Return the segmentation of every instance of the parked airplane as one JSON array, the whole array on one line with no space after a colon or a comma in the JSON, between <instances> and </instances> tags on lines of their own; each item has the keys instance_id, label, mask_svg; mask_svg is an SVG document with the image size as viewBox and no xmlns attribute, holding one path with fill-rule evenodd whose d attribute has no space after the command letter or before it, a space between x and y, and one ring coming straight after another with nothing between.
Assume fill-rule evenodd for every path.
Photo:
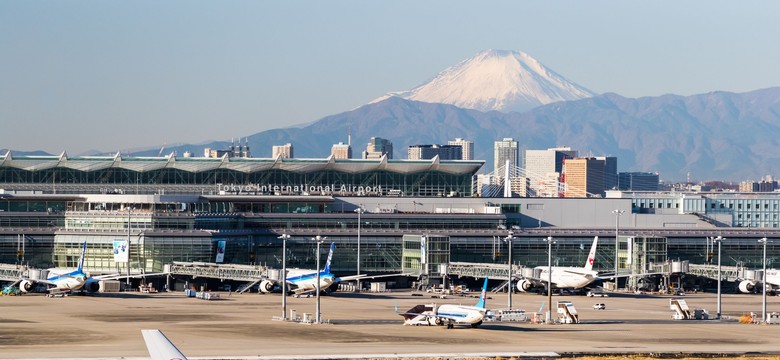
<instances>
[{"instance_id":1,"label":"parked airplane","mask_svg":"<svg viewBox=\"0 0 780 360\"><path fill-rule=\"evenodd\" d=\"M592 269L595 259L598 237L596 236L593 241L591 249L583 267L563 267L555 266L551 267L551 279L548 273L548 266L539 266L534 269L534 277L525 277L517 283L517 289L524 292L529 291L536 287L545 287L549 279L554 288L564 288L579 289L584 287L599 279L598 272Z\"/></svg>"},{"instance_id":2,"label":"parked airplane","mask_svg":"<svg viewBox=\"0 0 780 360\"><path fill-rule=\"evenodd\" d=\"M116 274L96 276L90 276L83 271L83 267L87 245L88 243L84 242L76 270L65 273L54 273L54 270L49 270L50 277L44 279L27 277L18 279L6 279L14 282L11 286L18 286L19 290L24 293L32 291L36 283L45 284L48 286L47 291L51 294L56 294L67 293L75 291L83 291L93 293L99 291L99 282L102 280L114 280L127 278L127 275L122 275ZM157 273L153 274L147 274L130 276L131 278L157 276L164 273Z\"/></svg>"},{"instance_id":3,"label":"parked airplane","mask_svg":"<svg viewBox=\"0 0 780 360\"><path fill-rule=\"evenodd\" d=\"M308 293L316 291L317 281L317 270L309 269L300 269L294 268L292 269L287 269L286 281L288 290L297 295ZM320 276L319 289L323 291L332 285L337 283L365 279L393 276L397 276L400 274L382 275L357 275L338 277L330 272L331 263L335 247L335 243L331 243L330 249L324 269L319 272ZM259 291L265 293L271 293L280 282L275 279L266 279L260 282Z\"/></svg>"},{"instance_id":4,"label":"parked airplane","mask_svg":"<svg viewBox=\"0 0 780 360\"><path fill-rule=\"evenodd\" d=\"M450 329L457 325L463 325L475 328L482 324L486 311L486 296L488 279L486 276L479 301L473 306L446 304L438 306L433 304L425 305L418 305L404 313L399 314L404 318L404 325L442 325L447 324L447 328Z\"/></svg>"},{"instance_id":5,"label":"parked airplane","mask_svg":"<svg viewBox=\"0 0 780 360\"><path fill-rule=\"evenodd\" d=\"M774 269L767 269L766 272L766 285L765 283L767 293L775 293L780 290L780 270ZM744 293L761 293L762 289L756 285L760 284L762 279L757 279L755 280L745 280L741 281L738 285L739 290Z\"/></svg>"},{"instance_id":6,"label":"parked airplane","mask_svg":"<svg viewBox=\"0 0 780 360\"><path fill-rule=\"evenodd\" d=\"M83 265L86 248L86 242L85 242L79 259L77 269L68 273L60 274L55 274L45 279L24 278L20 279L16 279L16 281L12 286L18 285L21 292L27 292L31 291L36 283L42 283L49 286L48 291L53 294L73 291L82 289L88 281L89 277L83 270ZM89 289L84 290L92 290L92 285ZM98 290L95 286L94 291Z\"/></svg>"},{"instance_id":7,"label":"parked airplane","mask_svg":"<svg viewBox=\"0 0 780 360\"><path fill-rule=\"evenodd\" d=\"M141 330L149 353L152 360L185 360L187 359L175 345L159 330L155 329L151 330Z\"/></svg>"}]
</instances>

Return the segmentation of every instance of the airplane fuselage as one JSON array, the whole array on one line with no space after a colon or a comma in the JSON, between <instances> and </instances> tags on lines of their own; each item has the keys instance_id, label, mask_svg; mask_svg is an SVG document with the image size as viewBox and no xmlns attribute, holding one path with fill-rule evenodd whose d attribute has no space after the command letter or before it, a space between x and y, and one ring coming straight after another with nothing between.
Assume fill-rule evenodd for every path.
<instances>
[{"instance_id":1,"label":"airplane fuselage","mask_svg":"<svg viewBox=\"0 0 780 360\"><path fill-rule=\"evenodd\" d=\"M317 279L317 273L315 270L295 269L291 269L288 273L288 275L286 279L288 284L291 286L291 290L298 292L303 292L316 291ZM321 272L319 286L320 290L326 289L334 283L335 279L334 274Z\"/></svg>"},{"instance_id":2,"label":"airplane fuselage","mask_svg":"<svg viewBox=\"0 0 780 360\"><path fill-rule=\"evenodd\" d=\"M552 273L551 280L553 287L560 288L573 288L577 289L582 288L592 283L598 276L596 271L588 271L581 267L552 267ZM541 266L536 268L541 270L539 278L543 281L546 282L549 276L548 273L548 267Z\"/></svg>"},{"instance_id":3,"label":"airplane fuselage","mask_svg":"<svg viewBox=\"0 0 780 360\"><path fill-rule=\"evenodd\" d=\"M86 282L87 278L86 274L82 273L78 271L74 271L69 273L51 276L47 280L55 284L53 289L60 290L77 290L81 289Z\"/></svg>"},{"instance_id":4,"label":"airplane fuselage","mask_svg":"<svg viewBox=\"0 0 780 360\"><path fill-rule=\"evenodd\" d=\"M472 306L468 306L449 304L445 304L438 307L436 315L453 319L456 324L467 325L471 325L481 323L483 320L485 315L486 309Z\"/></svg>"}]
</instances>

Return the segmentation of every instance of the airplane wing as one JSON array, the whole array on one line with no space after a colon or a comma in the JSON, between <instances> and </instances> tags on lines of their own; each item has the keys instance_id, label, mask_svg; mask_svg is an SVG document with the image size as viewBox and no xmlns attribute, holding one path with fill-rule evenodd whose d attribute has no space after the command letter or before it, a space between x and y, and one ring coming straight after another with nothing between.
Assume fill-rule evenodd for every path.
<instances>
[{"instance_id":1,"label":"airplane wing","mask_svg":"<svg viewBox=\"0 0 780 360\"><path fill-rule=\"evenodd\" d=\"M358 280L365 279L371 279L387 277L402 276L407 276L408 274L403 273L399 273L397 274L374 275L354 275L341 277L337 277L334 282L341 282Z\"/></svg>"},{"instance_id":2,"label":"airplane wing","mask_svg":"<svg viewBox=\"0 0 780 360\"><path fill-rule=\"evenodd\" d=\"M4 278L0 278L1 281L12 281L11 287L12 286L16 286L23 281L27 281L35 283L40 283L50 285L55 285L57 284L53 282L46 279L34 279L25 277L17 278L12 278L2 277Z\"/></svg>"},{"instance_id":3,"label":"airplane wing","mask_svg":"<svg viewBox=\"0 0 780 360\"><path fill-rule=\"evenodd\" d=\"M159 330L155 329L151 330L141 330L149 353L152 360L185 360L187 359L171 341Z\"/></svg>"},{"instance_id":4,"label":"airplane wing","mask_svg":"<svg viewBox=\"0 0 780 360\"><path fill-rule=\"evenodd\" d=\"M101 280L117 280L130 278L132 279L161 276L168 275L170 274L166 272L161 272L159 273L151 273L131 275L129 276L126 274L112 274L95 276L91 276L90 279Z\"/></svg>"},{"instance_id":5,"label":"airplane wing","mask_svg":"<svg viewBox=\"0 0 780 360\"><path fill-rule=\"evenodd\" d=\"M655 272L653 273L649 273L627 274L620 274L616 275L612 274L603 274L605 275L599 274L600 275L595 278L595 280L605 280L618 278L631 277L637 277L653 275L662 275L665 273L661 272Z\"/></svg>"}]
</instances>

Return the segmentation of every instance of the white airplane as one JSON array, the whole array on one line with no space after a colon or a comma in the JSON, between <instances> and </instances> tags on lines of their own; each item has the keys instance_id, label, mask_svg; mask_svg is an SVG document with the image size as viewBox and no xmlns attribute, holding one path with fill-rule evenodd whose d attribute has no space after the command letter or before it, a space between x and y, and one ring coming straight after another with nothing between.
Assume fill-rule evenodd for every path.
<instances>
[{"instance_id":1,"label":"white airplane","mask_svg":"<svg viewBox=\"0 0 780 360\"><path fill-rule=\"evenodd\" d=\"M35 284L39 283L48 285L47 291L50 295L74 292L75 291L84 291L89 293L93 293L99 291L99 282L102 280L108 280L125 279L128 275L110 274L112 275L90 276L84 272L83 267L87 245L88 243L84 242L77 267L74 271L63 273L56 273L56 269L49 269L50 276L45 279L26 278L14 279L7 279L15 282L10 286L18 286L20 291L24 293L32 291ZM129 278L158 276L165 273L153 273L155 274L134 275Z\"/></svg>"},{"instance_id":2,"label":"white airplane","mask_svg":"<svg viewBox=\"0 0 780 360\"><path fill-rule=\"evenodd\" d=\"M535 268L534 274L539 274L538 277L525 277L517 283L517 289L524 292L530 290L535 287L543 287L549 280L552 284L554 288L564 288L579 289L584 287L599 279L598 272L592 269L595 259L598 237L596 236L593 241L591 249L583 267L563 267L555 266L551 267L551 279L546 266L539 266Z\"/></svg>"},{"instance_id":3,"label":"white airplane","mask_svg":"<svg viewBox=\"0 0 780 360\"><path fill-rule=\"evenodd\" d=\"M765 283L767 293L775 293L780 290L780 270L774 269L767 269L766 272L766 285ZM762 293L762 288L755 286L761 283L762 279L756 279L754 280L744 280L739 283L738 287L741 293Z\"/></svg>"},{"instance_id":4,"label":"white airplane","mask_svg":"<svg viewBox=\"0 0 780 360\"><path fill-rule=\"evenodd\" d=\"M398 314L404 317L404 325L442 325L447 324L447 328L450 329L457 325L469 326L475 328L482 324L486 311L486 295L488 279L486 276L479 301L473 306L446 304L438 306L432 305L418 305L404 313Z\"/></svg>"},{"instance_id":5,"label":"white airplane","mask_svg":"<svg viewBox=\"0 0 780 360\"><path fill-rule=\"evenodd\" d=\"M73 271L61 274L53 274L45 279L38 279L28 278L14 279L15 281L11 286L19 285L19 290L26 293L32 290L35 283L42 283L49 286L48 291L52 294L69 292L82 289L89 282L89 277L83 270L83 265L86 248L86 242L85 242L79 259L77 269ZM92 289L91 285L86 291Z\"/></svg>"},{"instance_id":6,"label":"white airplane","mask_svg":"<svg viewBox=\"0 0 780 360\"><path fill-rule=\"evenodd\" d=\"M286 284L287 282L287 289L297 295L316 291L317 283L317 270L309 269L300 269L294 268L292 269L287 269ZM371 276L367 275L355 275L342 277L338 277L330 272L331 263L335 247L335 243L331 243L330 249L324 269L319 272L320 276L319 288L321 292L328 288L332 285L337 283L362 279L375 278L393 276L397 276L400 274L380 275ZM280 282L274 279L266 279L260 282L259 291L266 293L271 293Z\"/></svg>"},{"instance_id":7,"label":"white airplane","mask_svg":"<svg viewBox=\"0 0 780 360\"><path fill-rule=\"evenodd\" d=\"M149 353L152 360L185 360L187 359L175 345L159 330L154 329L152 330L141 330L146 345Z\"/></svg>"}]
</instances>

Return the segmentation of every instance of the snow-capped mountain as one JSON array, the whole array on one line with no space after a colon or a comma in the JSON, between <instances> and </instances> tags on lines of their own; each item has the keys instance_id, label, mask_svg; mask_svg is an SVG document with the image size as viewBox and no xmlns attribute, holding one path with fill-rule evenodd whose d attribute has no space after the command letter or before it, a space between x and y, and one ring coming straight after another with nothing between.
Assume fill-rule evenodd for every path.
<instances>
[{"instance_id":1,"label":"snow-capped mountain","mask_svg":"<svg viewBox=\"0 0 780 360\"><path fill-rule=\"evenodd\" d=\"M486 50L441 72L432 80L408 91L391 93L373 101L377 102L392 96L424 102L449 104L464 108L486 111L494 110L504 112L516 111L521 112L542 105L560 101L575 100L593 97L595 93L570 81L546 67L528 54L518 51L496 50Z\"/></svg>"}]
</instances>

